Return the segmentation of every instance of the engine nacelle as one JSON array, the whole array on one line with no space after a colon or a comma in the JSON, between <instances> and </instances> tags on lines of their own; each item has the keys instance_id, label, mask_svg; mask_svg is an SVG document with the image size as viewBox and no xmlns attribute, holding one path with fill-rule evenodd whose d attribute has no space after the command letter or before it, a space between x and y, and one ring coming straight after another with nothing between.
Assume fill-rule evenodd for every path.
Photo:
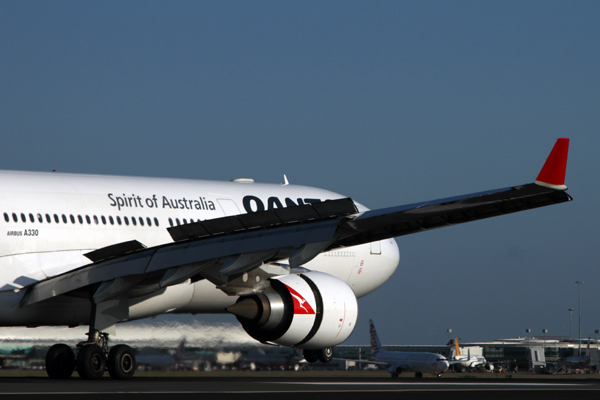
<instances>
[{"instance_id":1,"label":"engine nacelle","mask_svg":"<svg viewBox=\"0 0 600 400\"><path fill-rule=\"evenodd\" d=\"M357 300L351 288L341 279L325 273L313 271L297 275L291 274L270 279L270 289L260 294L240 297L235 305L226 309L235 315L247 333L256 340L305 349L321 349L337 345L345 341L353 331L358 317L358 307Z\"/></svg>"},{"instance_id":2,"label":"engine nacelle","mask_svg":"<svg viewBox=\"0 0 600 400\"><path fill-rule=\"evenodd\" d=\"M395 376L399 375L403 372L403 368L399 365L392 365L388 368L388 372L392 375Z\"/></svg>"}]
</instances>

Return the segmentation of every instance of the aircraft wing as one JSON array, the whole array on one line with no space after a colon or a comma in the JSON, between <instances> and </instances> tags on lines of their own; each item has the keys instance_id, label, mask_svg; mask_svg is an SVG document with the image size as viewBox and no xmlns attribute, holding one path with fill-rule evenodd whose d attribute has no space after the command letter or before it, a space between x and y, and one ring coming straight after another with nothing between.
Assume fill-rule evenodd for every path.
<instances>
[{"instance_id":1,"label":"aircraft wing","mask_svg":"<svg viewBox=\"0 0 600 400\"><path fill-rule=\"evenodd\" d=\"M402 206L380 209L359 213L352 200L348 198L285 208L231 216L168 228L174 242L160 246L147 248L137 241L116 244L87 254L91 264L78 269L31 285L22 300L24 306L95 285L93 300L97 303L111 299L135 289L138 294L141 288L149 293L188 280L208 279L218 285L225 285L230 277L237 276L270 261L289 259L290 268L302 266L323 251L375 241L560 203L572 200L564 185L568 147L568 139L559 139L534 183Z\"/></svg>"}]
</instances>

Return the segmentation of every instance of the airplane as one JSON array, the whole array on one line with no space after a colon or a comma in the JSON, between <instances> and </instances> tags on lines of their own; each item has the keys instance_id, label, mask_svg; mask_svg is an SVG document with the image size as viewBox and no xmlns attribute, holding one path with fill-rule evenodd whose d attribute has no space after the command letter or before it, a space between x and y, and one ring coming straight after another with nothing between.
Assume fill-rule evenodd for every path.
<instances>
[{"instance_id":1,"label":"airplane","mask_svg":"<svg viewBox=\"0 0 600 400\"><path fill-rule=\"evenodd\" d=\"M364 362L372 364L389 366L388 370L393 378L404 372L410 371L415 372L415 378L422 378L424 372L433 374L439 377L444 372L448 369L449 363L446 357L439 354L426 352L403 352L387 351L382 347L372 320L369 320L370 327L371 347L371 354L374 358L374 361L356 360L358 362Z\"/></svg>"},{"instance_id":2,"label":"airplane","mask_svg":"<svg viewBox=\"0 0 600 400\"><path fill-rule=\"evenodd\" d=\"M267 354L263 349L256 349L258 350L246 354L242 353L240 360L238 362L241 369L251 369L251 370L279 368L285 370L290 370L299 371L301 363L305 362L301 351L298 349L290 353L277 353Z\"/></svg>"},{"instance_id":3,"label":"airplane","mask_svg":"<svg viewBox=\"0 0 600 400\"><path fill-rule=\"evenodd\" d=\"M152 354L136 355L136 365L143 365L155 369L166 370L184 368L193 368L201 364L209 365L213 361L214 356L209 357L207 354L196 354L192 352L188 352L185 347L186 341L185 336L180 342L175 350L168 354Z\"/></svg>"},{"instance_id":4,"label":"airplane","mask_svg":"<svg viewBox=\"0 0 600 400\"><path fill-rule=\"evenodd\" d=\"M588 338L587 348L585 355L570 356L566 358L564 362L564 366L568 371L572 371L574 372L587 370L590 366L591 362L590 351L590 342L591 338Z\"/></svg>"},{"instance_id":5,"label":"airplane","mask_svg":"<svg viewBox=\"0 0 600 400\"><path fill-rule=\"evenodd\" d=\"M181 340L181 341L175 350L172 354L158 354L140 355L136 355L136 361L137 365L145 365L149 366L153 368L162 369L168 369L176 367L181 361L182 357L185 353L185 338Z\"/></svg>"},{"instance_id":6,"label":"airplane","mask_svg":"<svg viewBox=\"0 0 600 400\"><path fill-rule=\"evenodd\" d=\"M399 252L395 237L570 201L564 185L569 139L558 138L534 183L400 206L371 210L349 198L327 190L290 184L262 184L244 178L226 182L159 178L86 175L52 172L0 171L0 221L4 230L0 253L0 326L88 326L87 337L73 347L64 343L53 344L46 356L46 372L51 379L67 379L76 371L82 379L100 379L107 369L113 379L130 379L136 371L136 359L131 347L121 344L109 348L109 336L115 337L117 323L168 314L232 313L247 333L259 342L302 349L306 361L331 361L333 347L345 341L355 328L358 312L357 299L374 291L389 279L399 265Z\"/></svg>"},{"instance_id":7,"label":"airplane","mask_svg":"<svg viewBox=\"0 0 600 400\"><path fill-rule=\"evenodd\" d=\"M469 348L466 356L461 354L457 338L454 338L454 340L450 340L448 344L450 346L454 346L454 349L451 350L451 354L449 360L449 364L454 368L462 372L469 369L470 371L483 369L490 372L494 369L493 364L487 361L483 355L475 355L471 356Z\"/></svg>"}]
</instances>

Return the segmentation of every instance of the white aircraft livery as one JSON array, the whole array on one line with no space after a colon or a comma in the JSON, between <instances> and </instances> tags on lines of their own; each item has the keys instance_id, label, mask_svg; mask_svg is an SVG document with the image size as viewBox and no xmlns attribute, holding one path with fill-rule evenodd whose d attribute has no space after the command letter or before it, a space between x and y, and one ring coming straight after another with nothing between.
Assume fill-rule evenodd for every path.
<instances>
[{"instance_id":1,"label":"white aircraft livery","mask_svg":"<svg viewBox=\"0 0 600 400\"><path fill-rule=\"evenodd\" d=\"M454 339L449 341L448 345L455 347L450 351L449 364L457 371L464 372L467 370L471 371L478 370L485 370L490 372L494 370L493 364L487 361L483 355L471 355L469 348L466 355L461 354L461 353L457 336Z\"/></svg>"},{"instance_id":2,"label":"white aircraft livery","mask_svg":"<svg viewBox=\"0 0 600 400\"><path fill-rule=\"evenodd\" d=\"M375 359L373 363L385 365L389 367L389 371L392 377L396 377L403 372L408 371L415 372L415 378L422 378L423 372L430 373L439 376L448 369L449 363L446 357L439 354L426 352L399 352L386 350L382 347L372 320L369 320L370 326L371 348L371 353Z\"/></svg>"},{"instance_id":3,"label":"white aircraft livery","mask_svg":"<svg viewBox=\"0 0 600 400\"><path fill-rule=\"evenodd\" d=\"M84 379L99 379L107 369L112 379L129 379L137 369L134 353L127 345L108 346L109 334L114 336L116 323L171 313L233 313L250 336L261 342L303 349L306 359L327 361L332 356L332 347L345 341L353 331L357 318L357 300L385 283L399 265L399 252L394 237L569 201L564 182L569 140L559 138L534 183L402 206L370 210L348 198L326 190L288 184L259 184L247 179L224 182L47 173L0 171L0 221L4 233L0 250L0 326L89 326L88 338L72 347L66 344L52 345L46 357L46 371L51 378L69 378L75 370Z\"/></svg>"}]
</instances>

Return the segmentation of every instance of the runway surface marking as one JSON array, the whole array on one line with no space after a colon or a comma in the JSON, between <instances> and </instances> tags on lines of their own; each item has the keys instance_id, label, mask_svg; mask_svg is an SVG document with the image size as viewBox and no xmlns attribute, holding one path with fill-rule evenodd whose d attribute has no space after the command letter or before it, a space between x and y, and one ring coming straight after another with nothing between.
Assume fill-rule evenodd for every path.
<instances>
[{"instance_id":1,"label":"runway surface marking","mask_svg":"<svg viewBox=\"0 0 600 400\"><path fill-rule=\"evenodd\" d=\"M287 384L310 385L331 385L333 386L338 385L349 386L353 385L357 386L364 385L383 385L412 386L466 386L508 386L542 386L546 387L551 386L566 386L570 387L575 386L587 386L590 384L574 383L530 383L524 382L520 383L514 382L488 382L490 383L480 382L476 383L472 382L421 382L265 382L263 383L276 384Z\"/></svg>"}]
</instances>

